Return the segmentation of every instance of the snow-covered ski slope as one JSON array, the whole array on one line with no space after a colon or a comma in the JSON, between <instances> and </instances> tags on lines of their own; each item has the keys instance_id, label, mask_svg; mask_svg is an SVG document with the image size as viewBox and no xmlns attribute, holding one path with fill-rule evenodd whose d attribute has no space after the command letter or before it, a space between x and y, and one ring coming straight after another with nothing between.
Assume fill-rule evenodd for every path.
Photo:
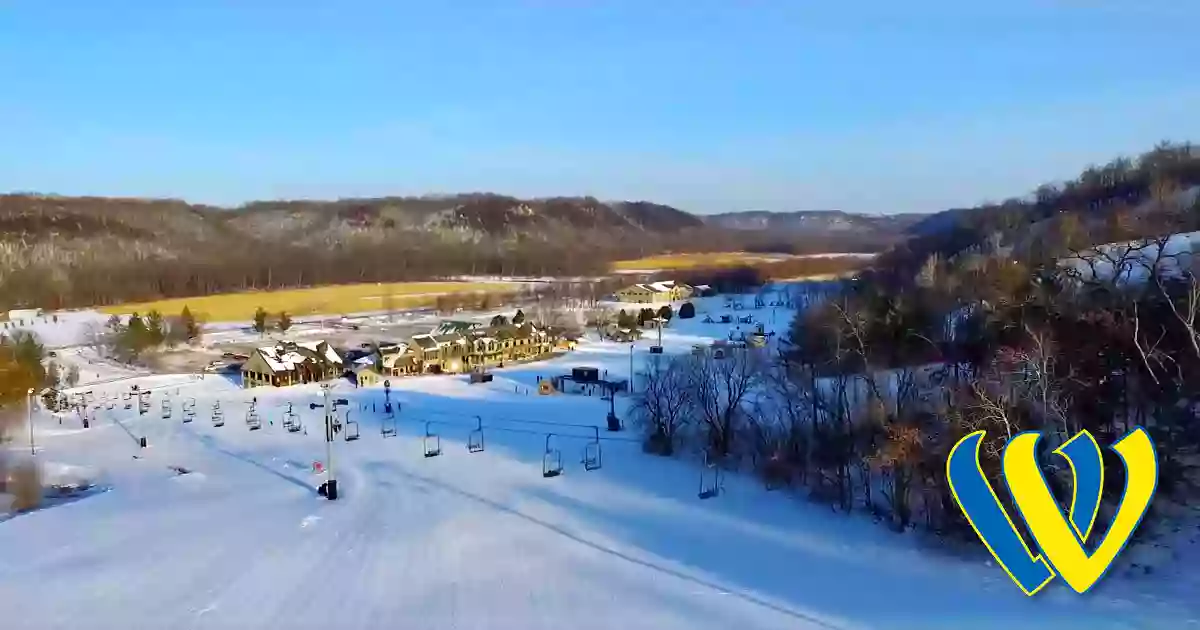
<instances>
[{"instance_id":1,"label":"snow-covered ski slope","mask_svg":"<svg viewBox=\"0 0 1200 630\"><path fill-rule=\"evenodd\" d=\"M728 477L725 494L705 502L697 499L699 472L695 463L645 456L632 432L601 431L602 468L587 472L581 462L584 448L609 408L599 397L536 394L536 378L591 364L623 378L630 362L628 345L591 343L558 360L497 371L493 383L470 386L461 375L396 379L390 397L402 405L396 438L381 436L383 389L337 385L360 425L360 440L336 442L333 462L343 495L333 503L317 497L313 461L326 461L316 387L244 390L218 376L162 375L89 386L96 395L117 398L88 430L75 418L38 417L35 431L39 459L48 469L84 471L107 490L0 522L0 628L9 629L309 628L502 629L710 629L911 628L1184 628L1195 621L1200 605L1163 600L1133 583L1113 578L1085 597L1055 585L1033 598L1024 597L998 567L925 550L915 537L895 535L861 517L836 514L825 507L767 492L753 481ZM541 476L547 431L556 433L565 473L553 479ZM149 414L125 409L120 395L132 382L153 391ZM669 351L687 350L701 326L689 323L664 338ZM281 423L289 401L308 431L286 432ZM425 424L440 437L442 455L424 458ZM480 419L484 426L484 451L468 452L467 436ZM244 417L253 396L264 424L260 431L248 431ZM214 428L209 415L218 400L227 424ZM195 421L182 423L184 403L195 399ZM161 418L162 400L172 409L170 419Z\"/></svg>"}]
</instances>

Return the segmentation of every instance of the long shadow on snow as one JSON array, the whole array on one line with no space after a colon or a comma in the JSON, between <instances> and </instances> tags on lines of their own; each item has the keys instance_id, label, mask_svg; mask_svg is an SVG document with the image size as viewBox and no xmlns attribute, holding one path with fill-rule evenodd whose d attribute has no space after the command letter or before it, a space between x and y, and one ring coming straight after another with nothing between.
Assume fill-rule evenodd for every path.
<instances>
[{"instance_id":1,"label":"long shadow on snow","mask_svg":"<svg viewBox=\"0 0 1200 630\"><path fill-rule=\"evenodd\" d=\"M199 435L190 429L185 427L183 432L194 438L207 448L250 465L292 484L302 488L314 495L318 494L315 488L301 480L291 477L256 460L247 455L229 450L218 445L212 436Z\"/></svg>"},{"instance_id":2,"label":"long shadow on snow","mask_svg":"<svg viewBox=\"0 0 1200 630\"><path fill-rule=\"evenodd\" d=\"M690 462L643 455L638 444L603 442L605 466L600 471L584 472L578 461L587 437L585 429L565 428L572 435L543 426L566 438L559 442L567 477L614 483L699 516L713 515L703 525L681 523L678 511L672 519L669 508L647 516L627 509L609 511L545 490L534 490L530 495L626 536L632 545L660 557L673 559L752 590L781 600L821 607L831 615L861 619L864 613L875 613L870 622L889 624L903 618L920 625L929 619L930 590L945 586L947 579L937 579L937 563L922 570L904 566L904 543L882 546L869 536L856 543L855 531L874 532L875 526L849 518L812 511L783 500L764 500L762 486L752 479L729 476L725 486L734 493L711 503L695 499L700 469ZM402 392L408 402L422 401L405 410L409 421L400 420L400 434L417 438L425 431L421 409L429 409L428 418L436 418L438 409L447 409L451 415L468 416L468 409L478 411L487 426L497 406L490 401L465 400L417 392ZM527 520L594 549L711 588L724 590L720 586L593 543L552 524L524 514L508 506L398 467L396 472ZM979 608L990 609L994 620L1010 616L1014 622L1036 615L1042 623L1076 618L1081 610L1074 606L996 605L995 593L989 593L964 583L964 589L951 597L977 601ZM539 466L542 437L486 430L486 449ZM470 457L465 448L466 435L474 427L465 422L435 427L442 437L444 457ZM827 537L830 551L779 544L775 537L788 534L787 525L818 527L816 545ZM863 576L887 585L889 604L863 607L861 589L846 583L846 574ZM737 596L802 619L835 627L828 622L812 619L744 593ZM773 535L757 536L735 526L736 522L751 524ZM879 552L891 558L874 569L870 561ZM832 567L842 575L806 571L819 566ZM764 567L780 567L773 575L764 572ZM569 417L563 422L583 424L577 418ZM820 534L829 527L837 527L827 536ZM963 568L955 562L949 568Z\"/></svg>"},{"instance_id":3,"label":"long shadow on snow","mask_svg":"<svg viewBox=\"0 0 1200 630\"><path fill-rule=\"evenodd\" d=\"M953 578L881 562L873 566L848 558L840 562L825 554L784 546L762 537L748 536L734 528L715 523L685 523L667 510L648 515L628 510L610 510L537 486L525 490L528 495L552 505L655 556L669 558L742 587L785 601L813 608L852 624L908 625L931 627L966 627L968 623L954 619L954 612L936 613L930 610L931 595L938 592L959 610L986 613L991 628L1005 621L1019 627L1067 627L1080 621L1081 613L1100 615L1102 611L1078 607L1082 602L1049 602L1016 597L1000 597L973 584L952 583L952 588L962 585L963 590L947 591L946 586ZM854 582L859 576L887 588L872 592L864 606L863 583ZM1037 625L1030 625L1030 619L1037 619ZM930 623L933 614L938 624Z\"/></svg>"},{"instance_id":4,"label":"long shadow on snow","mask_svg":"<svg viewBox=\"0 0 1200 630\"><path fill-rule=\"evenodd\" d=\"M612 433L600 428L604 467L587 473L580 464L585 446L594 434L587 429L569 425L600 424L608 407L596 400L599 414L585 415L589 412L575 407L572 415L559 415L549 408L538 409L543 415L528 407L521 408L521 398L507 403L454 398L421 392L401 392L405 404L396 427L401 435L419 439L425 431L425 420L435 420L432 428L440 436L445 457L469 457L465 445L475 425L473 418L477 414L483 418L486 450L540 467L544 450L546 431L556 435L554 446L561 451L565 475L585 475L623 486L648 497L674 502L705 513L744 516L743 511L752 507L754 515L776 517L790 523L801 517L792 501L772 501L764 506L762 486L754 478L729 475L724 482L730 493L721 497L719 505L695 499L702 471L696 463L682 458L661 458L644 454L635 430ZM359 417L363 439L378 439L378 415L364 414ZM521 415L542 421L564 423L558 427L543 425L520 425L503 419ZM349 393L356 405L369 404L379 389ZM486 425L519 429L529 433L489 429ZM853 528L865 525L849 519L847 526ZM371 416L371 425L364 421ZM382 395L377 400L382 407Z\"/></svg>"},{"instance_id":5,"label":"long shadow on snow","mask_svg":"<svg viewBox=\"0 0 1200 630\"><path fill-rule=\"evenodd\" d=\"M21 512L13 512L0 514L0 523L46 510L71 504L109 491L112 487L106 484L99 484L71 494L56 496L44 496L38 506Z\"/></svg>"},{"instance_id":6,"label":"long shadow on snow","mask_svg":"<svg viewBox=\"0 0 1200 630\"><path fill-rule=\"evenodd\" d=\"M725 587L649 561L631 556L581 537L556 525L523 513L507 505L467 491L433 478L418 474L400 465L396 465L391 469L397 474L481 504L529 522L596 551L657 572L721 593L727 593L751 603L799 620L822 627L838 630L841 626L810 615L788 609L746 593L730 593Z\"/></svg>"}]
</instances>

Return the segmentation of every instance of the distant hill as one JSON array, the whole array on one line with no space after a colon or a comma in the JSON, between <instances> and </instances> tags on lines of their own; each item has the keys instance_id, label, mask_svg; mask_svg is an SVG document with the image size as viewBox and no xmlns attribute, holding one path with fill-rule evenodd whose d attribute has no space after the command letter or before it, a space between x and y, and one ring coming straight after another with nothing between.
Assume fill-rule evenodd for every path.
<instances>
[{"instance_id":1,"label":"distant hill","mask_svg":"<svg viewBox=\"0 0 1200 630\"><path fill-rule=\"evenodd\" d=\"M48 307L204 294L222 291L351 282L421 279L461 274L591 275L608 272L608 262L665 252L762 251L787 253L878 252L895 240L897 231L887 227L889 220L840 213L823 222L815 212L806 220L812 229L780 229L768 221L763 228L732 228L670 206L646 201L601 201L591 197L519 198L489 192L457 195L358 199L257 201L234 208L222 208L169 199L78 197L32 194L0 195L0 303ZM860 223L848 230L832 227L846 221ZM873 220L878 229L862 228Z\"/></svg>"},{"instance_id":2,"label":"distant hill","mask_svg":"<svg viewBox=\"0 0 1200 630\"><path fill-rule=\"evenodd\" d=\"M782 212L754 211L724 213L705 216L705 221L710 225L737 230L758 230L793 234L818 235L833 233L865 233L877 236L899 237L913 225L929 215L921 214L867 215L831 210L827 211L804 211Z\"/></svg>"}]
</instances>

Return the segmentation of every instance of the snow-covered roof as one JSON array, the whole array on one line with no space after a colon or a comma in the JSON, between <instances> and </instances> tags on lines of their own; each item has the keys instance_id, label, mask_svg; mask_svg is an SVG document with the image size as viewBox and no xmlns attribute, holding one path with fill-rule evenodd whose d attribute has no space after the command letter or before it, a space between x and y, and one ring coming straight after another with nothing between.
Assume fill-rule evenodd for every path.
<instances>
[{"instance_id":1,"label":"snow-covered roof","mask_svg":"<svg viewBox=\"0 0 1200 630\"><path fill-rule=\"evenodd\" d=\"M298 363L302 362L305 358L295 353L280 353L276 347L262 347L256 349L256 352L261 355L271 370L278 372L292 371Z\"/></svg>"},{"instance_id":2,"label":"snow-covered roof","mask_svg":"<svg viewBox=\"0 0 1200 630\"><path fill-rule=\"evenodd\" d=\"M419 334L412 337L412 341L417 345L423 349L428 350L434 349L438 346L438 342L434 339L432 335L426 334Z\"/></svg>"},{"instance_id":3,"label":"snow-covered roof","mask_svg":"<svg viewBox=\"0 0 1200 630\"><path fill-rule=\"evenodd\" d=\"M695 285L694 289L703 290L701 291L708 290L712 287L706 284L701 284L699 285Z\"/></svg>"},{"instance_id":4,"label":"snow-covered roof","mask_svg":"<svg viewBox=\"0 0 1200 630\"><path fill-rule=\"evenodd\" d=\"M325 360L331 363L338 364L344 363L341 358L331 345L323 341L307 341L305 342L297 342L298 346L305 348L319 355L322 355ZM320 350L322 345L324 345L324 351Z\"/></svg>"},{"instance_id":5,"label":"snow-covered roof","mask_svg":"<svg viewBox=\"0 0 1200 630\"><path fill-rule=\"evenodd\" d=\"M637 290L644 291L649 291L653 292L657 290L653 286L646 284L638 283L631 286L621 291Z\"/></svg>"},{"instance_id":6,"label":"snow-covered roof","mask_svg":"<svg viewBox=\"0 0 1200 630\"><path fill-rule=\"evenodd\" d=\"M444 335L461 333L480 328L484 325L480 322L457 320L444 320L430 333L433 335Z\"/></svg>"},{"instance_id":7,"label":"snow-covered roof","mask_svg":"<svg viewBox=\"0 0 1200 630\"><path fill-rule=\"evenodd\" d=\"M276 372L283 372L295 370L297 366L306 362L311 362L313 358L289 348L302 348L330 363L337 364L343 364L342 359L333 348L323 341L296 342L293 346L284 343L277 346L268 346L257 348L256 352L262 357L270 369Z\"/></svg>"}]
</instances>

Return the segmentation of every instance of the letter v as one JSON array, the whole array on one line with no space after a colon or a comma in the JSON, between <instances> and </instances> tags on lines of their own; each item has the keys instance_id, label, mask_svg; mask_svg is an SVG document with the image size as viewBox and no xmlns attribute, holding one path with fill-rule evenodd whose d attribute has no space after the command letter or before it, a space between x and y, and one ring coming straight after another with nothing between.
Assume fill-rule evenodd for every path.
<instances>
[{"instance_id":1,"label":"letter v","mask_svg":"<svg viewBox=\"0 0 1200 630\"><path fill-rule=\"evenodd\" d=\"M985 431L977 431L961 439L951 451L947 461L947 477L952 495L975 532L1000 565L1027 596L1035 594L1055 577L1055 572L1040 555L1036 556L1029 549L996 495L979 464L979 450Z\"/></svg>"},{"instance_id":2,"label":"letter v","mask_svg":"<svg viewBox=\"0 0 1200 630\"><path fill-rule=\"evenodd\" d=\"M1018 435L1006 447L1003 457L1004 475L1020 512L1042 552L1070 586L1079 593L1085 593L1104 575L1119 553L1127 544L1148 508L1157 484L1157 461L1153 445L1145 431L1139 427L1112 446L1121 458L1126 469L1126 485L1112 524L1095 551L1089 554L1075 524L1067 521L1049 489L1037 462L1036 447L1041 435L1030 433ZM1070 456L1079 454L1066 449L1058 449L1057 453L1070 460L1078 478L1086 475L1089 479L1077 478L1076 492L1081 488L1097 488L1102 484L1094 477L1100 474L1103 464L1091 465L1089 456L1079 461L1072 461Z\"/></svg>"}]
</instances>

